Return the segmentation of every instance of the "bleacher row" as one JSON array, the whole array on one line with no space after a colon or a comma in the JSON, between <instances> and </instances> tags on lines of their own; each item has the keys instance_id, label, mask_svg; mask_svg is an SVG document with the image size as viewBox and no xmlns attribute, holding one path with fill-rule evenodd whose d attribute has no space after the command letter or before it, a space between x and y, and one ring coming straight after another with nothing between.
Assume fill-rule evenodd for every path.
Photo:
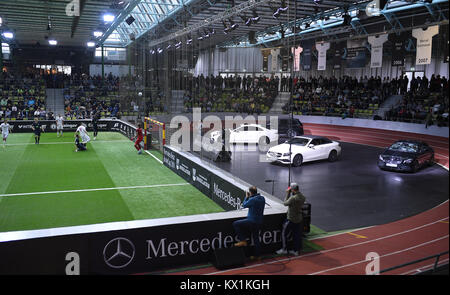
<instances>
[{"instance_id":1,"label":"bleacher row","mask_svg":"<svg viewBox=\"0 0 450 295\"><path fill-rule=\"evenodd\" d=\"M321 107L309 106L309 101L294 101L294 109L293 113L296 115L304 115L325 116L329 116L340 117L345 115L347 116L351 116L355 118L371 118L374 114L379 108L379 104L368 104L368 108L364 109L347 107ZM287 111L284 112L287 113Z\"/></svg>"},{"instance_id":2,"label":"bleacher row","mask_svg":"<svg viewBox=\"0 0 450 295\"><path fill-rule=\"evenodd\" d=\"M66 88L63 91L65 102L65 116L68 120L91 118L93 109L95 109L100 112L101 118L116 116L119 109L115 109L120 99L119 92L115 90L110 90L103 88L94 88L94 89L84 86L72 85Z\"/></svg>"},{"instance_id":3,"label":"bleacher row","mask_svg":"<svg viewBox=\"0 0 450 295\"><path fill-rule=\"evenodd\" d=\"M185 97L184 102L185 112L190 112L192 108L201 108L202 112L231 112L254 113L267 113L270 109L276 97L276 92L274 93L259 91L255 91L252 93L241 90L237 91L235 89L225 88L221 93L207 94L204 89L201 90L199 95L200 99L194 100L189 97Z\"/></svg>"},{"instance_id":4,"label":"bleacher row","mask_svg":"<svg viewBox=\"0 0 450 295\"><path fill-rule=\"evenodd\" d=\"M46 90L45 81L41 79L16 79L7 76L0 79L0 118L6 117L11 120L24 119L28 119L46 114L45 109Z\"/></svg>"}]
</instances>

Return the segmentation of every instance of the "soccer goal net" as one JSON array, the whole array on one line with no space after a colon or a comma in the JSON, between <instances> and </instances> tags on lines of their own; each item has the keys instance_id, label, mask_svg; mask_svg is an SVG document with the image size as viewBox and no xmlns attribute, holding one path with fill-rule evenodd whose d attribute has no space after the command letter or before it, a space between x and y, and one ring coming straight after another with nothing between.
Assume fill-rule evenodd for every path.
<instances>
[{"instance_id":1,"label":"soccer goal net","mask_svg":"<svg viewBox=\"0 0 450 295\"><path fill-rule=\"evenodd\" d=\"M165 130L165 123L160 122L149 117L145 117L144 126L145 137L144 142L145 149L158 149L163 152L163 147L166 143L165 135L166 137Z\"/></svg>"}]
</instances>

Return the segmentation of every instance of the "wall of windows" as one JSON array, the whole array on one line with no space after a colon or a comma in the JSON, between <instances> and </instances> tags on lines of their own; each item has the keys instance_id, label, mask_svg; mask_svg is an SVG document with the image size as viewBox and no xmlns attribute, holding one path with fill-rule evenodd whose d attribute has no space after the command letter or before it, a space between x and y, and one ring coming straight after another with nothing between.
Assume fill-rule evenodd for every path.
<instances>
[{"instance_id":1,"label":"wall of windows","mask_svg":"<svg viewBox=\"0 0 450 295\"><path fill-rule=\"evenodd\" d=\"M58 73L63 73L67 75L71 75L72 71L72 67L71 66L55 65L34 65L34 67L38 69L42 69L48 72L49 73L55 74Z\"/></svg>"},{"instance_id":2,"label":"wall of windows","mask_svg":"<svg viewBox=\"0 0 450 295\"><path fill-rule=\"evenodd\" d=\"M126 50L127 49L123 48L104 47L104 54L105 60L112 61L125 61L127 58L126 54ZM96 58L101 58L102 54L101 48L99 47L100 48L96 48L95 55Z\"/></svg>"},{"instance_id":3,"label":"wall of windows","mask_svg":"<svg viewBox=\"0 0 450 295\"><path fill-rule=\"evenodd\" d=\"M8 43L1 43L3 56L3 59L10 59L10 48Z\"/></svg>"}]
</instances>

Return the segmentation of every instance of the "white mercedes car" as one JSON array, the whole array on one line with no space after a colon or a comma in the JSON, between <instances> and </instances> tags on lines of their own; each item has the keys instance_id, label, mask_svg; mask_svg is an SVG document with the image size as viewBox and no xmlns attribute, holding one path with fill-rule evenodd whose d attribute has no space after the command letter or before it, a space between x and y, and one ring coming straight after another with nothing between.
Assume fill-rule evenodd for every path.
<instances>
[{"instance_id":1,"label":"white mercedes car","mask_svg":"<svg viewBox=\"0 0 450 295\"><path fill-rule=\"evenodd\" d=\"M293 166L300 166L302 163L312 161L326 159L332 162L337 160L341 153L341 148L340 144L325 137L319 136L306 135L302 136L297 136L282 144L270 148L266 155L269 162L278 162L287 164L292 163Z\"/></svg>"},{"instance_id":2,"label":"white mercedes car","mask_svg":"<svg viewBox=\"0 0 450 295\"><path fill-rule=\"evenodd\" d=\"M268 129L257 124L245 124L235 129L230 130L229 141L231 143L249 143L268 144L271 142L278 142L278 131L276 130ZM211 133L211 137L210 139L211 143L216 142L220 139L222 135L222 131L215 131Z\"/></svg>"}]
</instances>

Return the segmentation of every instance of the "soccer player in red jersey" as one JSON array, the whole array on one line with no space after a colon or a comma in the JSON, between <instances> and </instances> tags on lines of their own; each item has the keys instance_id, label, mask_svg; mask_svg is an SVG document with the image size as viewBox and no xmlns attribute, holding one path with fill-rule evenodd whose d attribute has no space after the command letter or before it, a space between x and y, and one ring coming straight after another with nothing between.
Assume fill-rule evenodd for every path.
<instances>
[{"instance_id":1,"label":"soccer player in red jersey","mask_svg":"<svg viewBox=\"0 0 450 295\"><path fill-rule=\"evenodd\" d=\"M142 153L142 149L140 143L142 142L143 138L143 131L141 127L141 123L138 123L137 127L138 127L136 131L136 135L135 139L136 139L134 146L138 152L138 154L140 154Z\"/></svg>"}]
</instances>

